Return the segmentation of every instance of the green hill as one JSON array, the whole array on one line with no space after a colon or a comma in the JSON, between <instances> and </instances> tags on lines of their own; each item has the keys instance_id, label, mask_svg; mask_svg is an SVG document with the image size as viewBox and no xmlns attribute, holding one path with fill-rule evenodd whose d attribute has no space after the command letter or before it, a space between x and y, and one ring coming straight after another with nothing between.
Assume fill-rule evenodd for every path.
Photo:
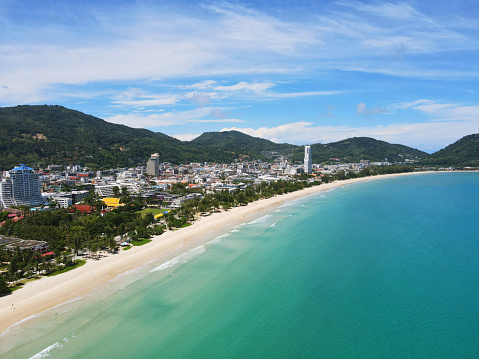
<instances>
[{"instance_id":1,"label":"green hill","mask_svg":"<svg viewBox=\"0 0 479 359\"><path fill-rule=\"evenodd\" d=\"M101 119L59 106L44 106L20 106L0 109L0 164L2 169L8 169L19 163L54 163L59 164L82 163L93 168L104 168L125 167L145 163L151 153L159 152L162 161L180 163L202 161L209 155L181 141L161 133L157 133L144 129L136 129L121 125L109 123Z\"/></svg>"},{"instance_id":2,"label":"green hill","mask_svg":"<svg viewBox=\"0 0 479 359\"><path fill-rule=\"evenodd\" d=\"M315 144L311 145L313 163L322 163L332 161L337 158L342 162L358 162L361 160L367 160L380 162L384 161L395 162L402 162L406 159L421 159L429 157L427 153L407 146L396 144L391 144L387 142L366 137L356 137L336 142L325 144ZM292 160L302 161L304 156L304 147L303 147L295 153Z\"/></svg>"},{"instance_id":3,"label":"green hill","mask_svg":"<svg viewBox=\"0 0 479 359\"><path fill-rule=\"evenodd\" d=\"M299 146L288 144L278 144L268 140L250 136L238 131L225 131L223 132L206 132L190 142L193 146L207 150L207 152L213 152L221 150L226 150L228 153L233 154L238 158L251 158L255 159L260 158L267 158L274 154L278 154L291 155Z\"/></svg>"},{"instance_id":4,"label":"green hill","mask_svg":"<svg viewBox=\"0 0 479 359\"><path fill-rule=\"evenodd\" d=\"M212 162L229 163L237 159L271 159L278 155L287 155L294 161L303 161L305 147L288 144L278 144L268 140L250 136L237 131L215 132L208 132L189 142L183 142L165 134L144 129L135 129L123 125L113 124L93 116L59 106L23 106L0 108L0 165L2 170L9 169L22 162L29 165L64 164L80 163L93 169L106 168L128 167L145 164L151 153L159 153L162 162L170 162L176 164L207 161ZM365 137L357 137L327 144L312 144L313 163L324 163L338 157L341 162L357 162L363 159L378 161L402 162L406 159L419 159L425 164L447 166L479 166L479 135L469 135L431 156L426 153L403 145L393 144Z\"/></svg>"},{"instance_id":5,"label":"green hill","mask_svg":"<svg viewBox=\"0 0 479 359\"><path fill-rule=\"evenodd\" d=\"M440 166L471 167L479 167L479 134L472 134L462 138L454 143L441 150L434 153L429 158L424 160L423 163L429 165Z\"/></svg>"}]
</instances>

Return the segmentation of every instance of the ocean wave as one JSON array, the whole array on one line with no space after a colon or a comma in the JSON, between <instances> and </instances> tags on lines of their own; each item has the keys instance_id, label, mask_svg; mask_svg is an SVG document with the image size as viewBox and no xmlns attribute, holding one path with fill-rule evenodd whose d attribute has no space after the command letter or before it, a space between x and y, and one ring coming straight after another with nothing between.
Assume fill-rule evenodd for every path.
<instances>
[{"instance_id":1,"label":"ocean wave","mask_svg":"<svg viewBox=\"0 0 479 359\"><path fill-rule=\"evenodd\" d=\"M59 342L58 342L44 349L38 353L29 358L32 359L37 359L46 358L51 355L50 354L51 350L63 347L63 345Z\"/></svg>"},{"instance_id":2,"label":"ocean wave","mask_svg":"<svg viewBox=\"0 0 479 359\"><path fill-rule=\"evenodd\" d=\"M277 223L276 221L275 224L274 222L271 226L270 224L270 228L275 226Z\"/></svg>"},{"instance_id":3,"label":"ocean wave","mask_svg":"<svg viewBox=\"0 0 479 359\"><path fill-rule=\"evenodd\" d=\"M39 352L29 358L32 359L40 359L49 357L52 350L62 348L64 343L71 341L69 340L76 337L75 333L70 336L65 338L60 341L53 344Z\"/></svg>"},{"instance_id":4,"label":"ocean wave","mask_svg":"<svg viewBox=\"0 0 479 359\"><path fill-rule=\"evenodd\" d=\"M172 267L178 264L182 264L186 263L192 259L200 254L205 252L206 248L202 245L201 245L187 252L183 253L172 259L166 262L151 270L150 272L161 271Z\"/></svg>"},{"instance_id":5,"label":"ocean wave","mask_svg":"<svg viewBox=\"0 0 479 359\"><path fill-rule=\"evenodd\" d=\"M240 224L232 227L230 228L236 229L240 228L247 224L248 223L244 222Z\"/></svg>"},{"instance_id":6,"label":"ocean wave","mask_svg":"<svg viewBox=\"0 0 479 359\"><path fill-rule=\"evenodd\" d=\"M287 207L295 206L297 203L298 202L303 200L303 198L296 198L298 199L291 200L285 203L280 206L279 205L279 209Z\"/></svg>"},{"instance_id":7,"label":"ocean wave","mask_svg":"<svg viewBox=\"0 0 479 359\"><path fill-rule=\"evenodd\" d=\"M230 236L232 232L237 232L240 230L233 230L229 233L227 233L217 237L210 241L205 244L208 245L212 244L217 243L223 239Z\"/></svg>"},{"instance_id":8,"label":"ocean wave","mask_svg":"<svg viewBox=\"0 0 479 359\"><path fill-rule=\"evenodd\" d=\"M254 224L258 224L266 222L267 219L271 217L272 216L268 214L268 215L263 216L254 220L250 222L248 222L249 225Z\"/></svg>"}]
</instances>

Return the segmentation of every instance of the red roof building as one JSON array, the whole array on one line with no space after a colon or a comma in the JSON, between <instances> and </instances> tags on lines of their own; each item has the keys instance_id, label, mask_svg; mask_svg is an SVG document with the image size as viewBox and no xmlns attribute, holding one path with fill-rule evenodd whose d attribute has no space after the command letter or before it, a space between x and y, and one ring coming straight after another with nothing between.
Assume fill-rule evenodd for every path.
<instances>
[{"instance_id":1,"label":"red roof building","mask_svg":"<svg viewBox=\"0 0 479 359\"><path fill-rule=\"evenodd\" d=\"M86 205L76 204L72 206L73 208L72 212L77 211L79 211L83 213L92 213L95 211L95 207L90 205Z\"/></svg>"}]
</instances>

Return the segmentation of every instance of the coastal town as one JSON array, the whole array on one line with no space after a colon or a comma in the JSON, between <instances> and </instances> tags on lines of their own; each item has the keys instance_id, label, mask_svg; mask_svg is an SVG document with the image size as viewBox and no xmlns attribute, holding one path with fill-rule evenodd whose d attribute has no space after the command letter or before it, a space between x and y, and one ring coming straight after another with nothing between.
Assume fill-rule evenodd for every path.
<instances>
[{"instance_id":1,"label":"coastal town","mask_svg":"<svg viewBox=\"0 0 479 359\"><path fill-rule=\"evenodd\" d=\"M96 171L91 171L80 164L68 165L49 165L45 168L34 169L23 164L4 172L0 184L0 201L2 208L2 220L0 224L0 245L3 291L8 292L23 286L26 281L39 276L62 272L83 265L87 257L98 256L105 251L114 253L121 249L125 250L148 243L151 237L167 231L191 225L197 218L238 206L243 206L253 201L333 181L381 173L412 171L413 167L407 166L408 162L393 165L388 162L371 163L366 160L355 163L339 163L338 159L332 159L332 164L312 164L311 146L305 146L305 155L303 163L291 163L286 157L280 156L273 162L253 161L237 161L230 164L206 163L195 163L180 165L162 162L158 153L152 154L143 166Z\"/></svg>"}]
</instances>

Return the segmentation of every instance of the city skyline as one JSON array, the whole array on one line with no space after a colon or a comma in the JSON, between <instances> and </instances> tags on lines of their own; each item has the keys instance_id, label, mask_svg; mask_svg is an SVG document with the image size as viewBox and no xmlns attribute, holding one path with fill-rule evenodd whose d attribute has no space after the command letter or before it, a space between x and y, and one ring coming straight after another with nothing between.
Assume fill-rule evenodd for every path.
<instances>
[{"instance_id":1,"label":"city skyline","mask_svg":"<svg viewBox=\"0 0 479 359\"><path fill-rule=\"evenodd\" d=\"M289 2L281 0L265 3L256 1L152 2L146 1L83 1L5 2L0 5L0 107L27 104L57 104L105 119L110 122L157 131L187 141L207 131L236 130L258 137L301 145L332 142L356 136L365 136L434 152L466 135L479 132L477 41L479 23L476 9L467 2L425 1L392 2L310 1Z\"/></svg>"}]
</instances>

